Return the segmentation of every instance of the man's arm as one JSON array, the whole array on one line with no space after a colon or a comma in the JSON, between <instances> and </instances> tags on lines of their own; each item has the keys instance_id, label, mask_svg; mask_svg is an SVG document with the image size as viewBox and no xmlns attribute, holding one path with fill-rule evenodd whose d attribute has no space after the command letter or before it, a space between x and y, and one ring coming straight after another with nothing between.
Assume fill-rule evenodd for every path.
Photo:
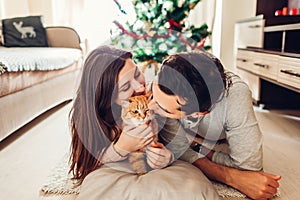
<instances>
[{"instance_id":1,"label":"man's arm","mask_svg":"<svg viewBox=\"0 0 300 200\"><path fill-rule=\"evenodd\" d=\"M193 165L200 169L208 178L224 183L235 188L248 196L253 199L265 199L272 198L277 191L278 186L279 188L278 180L282 177L257 171L244 171L233 168L228 167L215 163L211 161L206 157L204 158L200 158L193 162Z\"/></svg>"},{"instance_id":2,"label":"man's arm","mask_svg":"<svg viewBox=\"0 0 300 200\"><path fill-rule=\"evenodd\" d=\"M201 153L207 156L204 158L199 158L192 163L211 179L216 180L231 186L237 189L248 196L254 199L264 199L271 198L276 193L279 186L278 181L281 177L262 172L262 135L255 117L251 100L251 93L248 88L244 83L240 83L233 85L225 102L226 114L225 126L226 137L230 150L230 154L211 151L202 146Z\"/></svg>"},{"instance_id":3,"label":"man's arm","mask_svg":"<svg viewBox=\"0 0 300 200\"><path fill-rule=\"evenodd\" d=\"M213 156L214 152L202 146L201 154L194 151L190 148L188 140L184 137L185 133L178 120L171 119L167 119L164 129L160 133L161 137L168 148L175 154L175 158L179 158L186 161L191 163L198 168L209 178L223 183L231 186L237 189L248 196L254 199L264 199L271 198L276 192L279 185L277 181L280 179L280 176L271 175L263 172L257 171L245 171L222 165L211 161Z\"/></svg>"},{"instance_id":4,"label":"man's arm","mask_svg":"<svg viewBox=\"0 0 300 200\"><path fill-rule=\"evenodd\" d=\"M277 181L280 179L280 176L271 175L263 172L257 171L244 171L212 162L211 160L213 156L214 152L209 150L210 149L203 148L204 152L198 153L192 150L189 146L190 145L185 135L186 134L179 121L174 119L167 119L167 120L163 129L160 133L161 138L165 144L175 155L175 159L179 158L183 160L191 163L198 168L209 178L223 183L231 186L237 189L248 196L254 199L264 199L272 197L276 192L279 185ZM203 156L206 155L207 157Z\"/></svg>"}]
</instances>

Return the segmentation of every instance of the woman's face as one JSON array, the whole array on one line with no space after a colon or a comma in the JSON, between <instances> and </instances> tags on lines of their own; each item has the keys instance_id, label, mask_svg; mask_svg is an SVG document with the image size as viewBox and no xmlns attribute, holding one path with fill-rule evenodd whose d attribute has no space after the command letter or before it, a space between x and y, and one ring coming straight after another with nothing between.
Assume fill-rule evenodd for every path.
<instances>
[{"instance_id":1,"label":"woman's face","mask_svg":"<svg viewBox=\"0 0 300 200\"><path fill-rule=\"evenodd\" d=\"M132 60L132 59L128 58L125 63L125 64L123 68L120 72L118 76L118 96L116 100L116 103L120 105L122 100L127 100L132 96L140 95L141 94L145 94L145 80L144 76Z\"/></svg>"}]
</instances>

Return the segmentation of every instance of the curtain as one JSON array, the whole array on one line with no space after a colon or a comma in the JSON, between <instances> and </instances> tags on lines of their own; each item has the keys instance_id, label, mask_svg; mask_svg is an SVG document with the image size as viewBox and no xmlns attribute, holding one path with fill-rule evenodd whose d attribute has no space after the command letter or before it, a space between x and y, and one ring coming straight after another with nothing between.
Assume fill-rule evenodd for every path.
<instances>
[{"instance_id":1,"label":"curtain","mask_svg":"<svg viewBox=\"0 0 300 200\"><path fill-rule=\"evenodd\" d=\"M114 24L112 22L118 17L119 11L113 0L100 1L98 0L85 0L83 13L82 17L79 22L79 29L82 34L88 41L89 50L93 49L101 44L110 42L110 30Z\"/></svg>"},{"instance_id":2,"label":"curtain","mask_svg":"<svg viewBox=\"0 0 300 200\"><path fill-rule=\"evenodd\" d=\"M110 31L113 25L113 20L117 19L120 12L113 0L107 0L103 1L97 0L54 0L54 18L55 24L65 25L73 27L80 35L81 39L87 40L88 46L87 52L104 43L109 43L110 39ZM126 2L132 5L130 0Z\"/></svg>"},{"instance_id":3,"label":"curtain","mask_svg":"<svg viewBox=\"0 0 300 200\"><path fill-rule=\"evenodd\" d=\"M70 26L75 28L78 27L78 22L82 16L84 9L85 4L85 0L52 0L53 6L53 23L56 24L61 25Z\"/></svg>"},{"instance_id":4,"label":"curtain","mask_svg":"<svg viewBox=\"0 0 300 200\"><path fill-rule=\"evenodd\" d=\"M203 25L201 24L206 23L208 26L209 31L212 31L213 34L215 26L216 6L216 0L201 0L197 5L191 12L189 18L189 19L191 22L191 24L198 26ZM206 44L212 45L212 49L213 47L211 38L207 38ZM214 49L210 50L213 51L213 50Z\"/></svg>"},{"instance_id":5,"label":"curtain","mask_svg":"<svg viewBox=\"0 0 300 200\"><path fill-rule=\"evenodd\" d=\"M0 18L4 19L5 18L9 18L27 16L29 13L29 9L27 0L25 1L26 0L19 1L21 0L0 0Z\"/></svg>"}]
</instances>

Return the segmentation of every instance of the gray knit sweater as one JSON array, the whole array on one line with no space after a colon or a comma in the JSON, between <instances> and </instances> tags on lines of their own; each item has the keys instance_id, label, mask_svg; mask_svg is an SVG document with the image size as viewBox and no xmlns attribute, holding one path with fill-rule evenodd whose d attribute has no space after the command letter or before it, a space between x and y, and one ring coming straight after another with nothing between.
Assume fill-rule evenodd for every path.
<instances>
[{"instance_id":1,"label":"gray knit sweater","mask_svg":"<svg viewBox=\"0 0 300 200\"><path fill-rule=\"evenodd\" d=\"M252 104L251 92L246 84L237 75L232 78L232 86L229 88L228 93L220 102L218 102L211 112L200 119L196 123L192 124L186 119L179 120L171 119L167 119L164 127L160 134L161 139L163 140L167 148L171 150L176 157L191 163L205 156L192 150L189 146L190 142L186 136L186 131L197 134L211 142L216 142L219 140L226 140L228 145L228 149L227 153L216 151L213 156L212 161L226 166L248 170L262 170L262 135L255 116Z\"/></svg>"}]
</instances>

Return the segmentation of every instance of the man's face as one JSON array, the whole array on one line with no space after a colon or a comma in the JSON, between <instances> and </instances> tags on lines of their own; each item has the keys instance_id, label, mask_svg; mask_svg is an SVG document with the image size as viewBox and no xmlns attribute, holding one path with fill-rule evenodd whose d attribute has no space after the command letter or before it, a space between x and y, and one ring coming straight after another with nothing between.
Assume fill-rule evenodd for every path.
<instances>
[{"instance_id":1,"label":"man's face","mask_svg":"<svg viewBox=\"0 0 300 200\"><path fill-rule=\"evenodd\" d=\"M185 113L181 110L181 106L186 104L185 100L175 95L169 95L160 90L158 86L157 81L155 81L152 86L153 98L148 105L148 107L156 113L162 116L170 118L180 119L184 117L185 117Z\"/></svg>"}]
</instances>

